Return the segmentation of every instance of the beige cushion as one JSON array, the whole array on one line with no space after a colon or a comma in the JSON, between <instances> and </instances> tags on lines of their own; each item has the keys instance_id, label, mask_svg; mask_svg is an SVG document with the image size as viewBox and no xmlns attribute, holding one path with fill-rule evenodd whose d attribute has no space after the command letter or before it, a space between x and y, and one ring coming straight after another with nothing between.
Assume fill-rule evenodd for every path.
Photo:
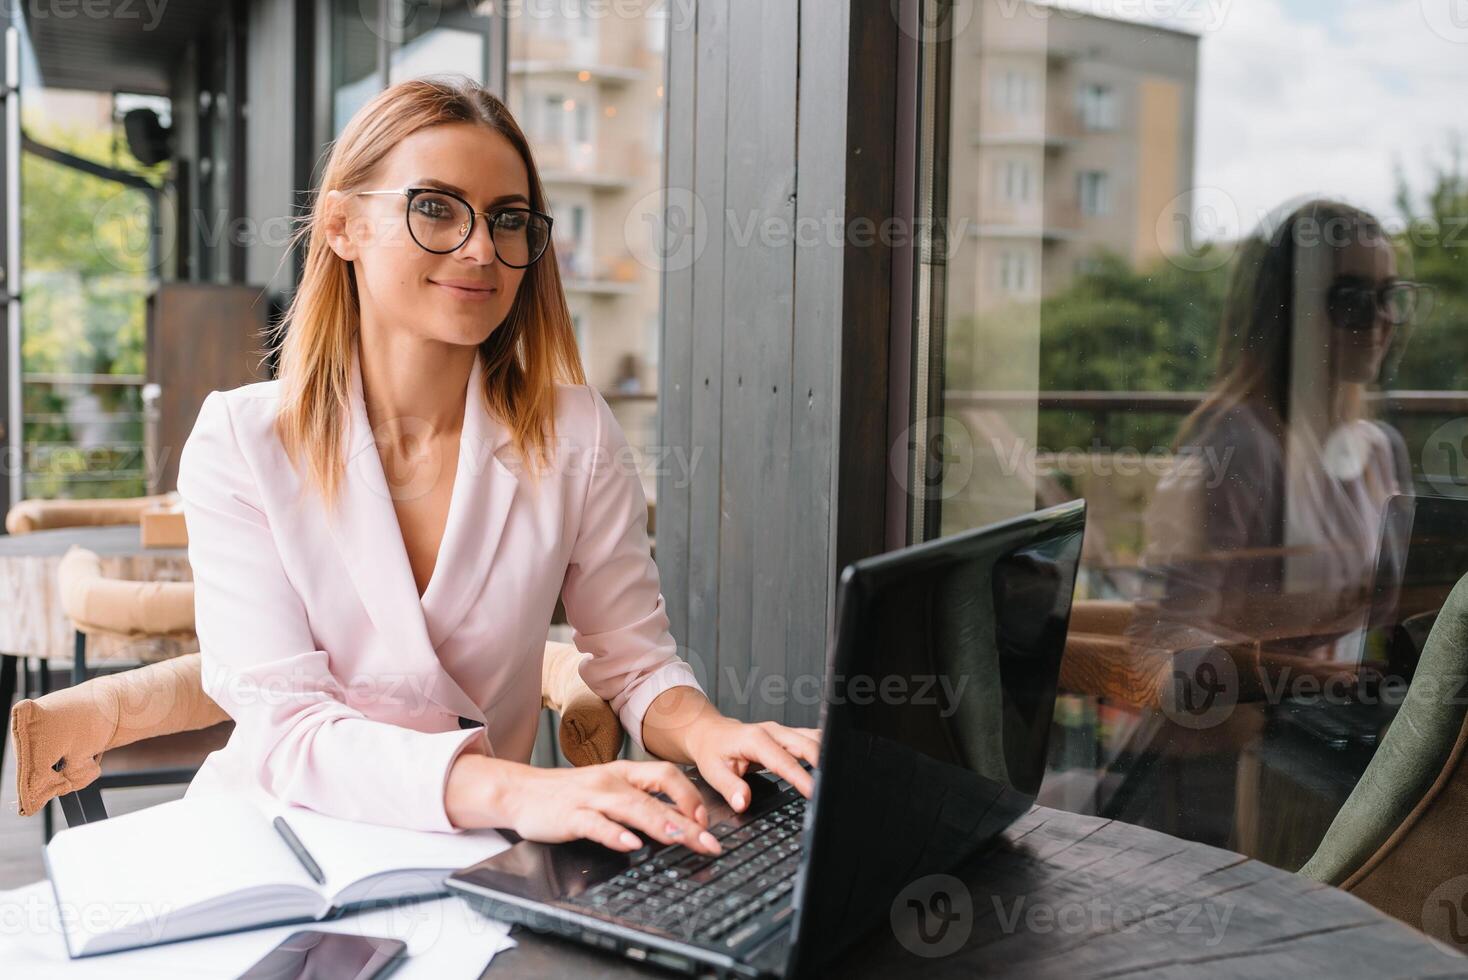
<instances>
[{"instance_id":1,"label":"beige cushion","mask_svg":"<svg viewBox=\"0 0 1468 980\"><path fill-rule=\"evenodd\" d=\"M85 788L99 776L101 755L107 750L159 735L198 730L229 720L227 715L201 688L199 654L191 654L115 674L105 675L47 695L18 702L11 713L11 727L17 754L17 789L21 815L32 815L53 797Z\"/></svg>"},{"instance_id":2,"label":"beige cushion","mask_svg":"<svg viewBox=\"0 0 1468 980\"><path fill-rule=\"evenodd\" d=\"M606 702L594 693L580 676L578 666L586 655L569 643L547 642L545 649L542 679L543 705L556 711L560 717L558 737L564 757L576 767L607 762L617 759L623 739L623 730L615 713Z\"/></svg>"},{"instance_id":3,"label":"beige cushion","mask_svg":"<svg viewBox=\"0 0 1468 980\"><path fill-rule=\"evenodd\" d=\"M169 504L177 498L175 494L168 493L131 498L114 498L71 500L67 499L36 499L24 500L12 506L6 516L5 527L10 534L23 534L37 531L65 527L137 524L142 510Z\"/></svg>"},{"instance_id":4,"label":"beige cushion","mask_svg":"<svg viewBox=\"0 0 1468 980\"><path fill-rule=\"evenodd\" d=\"M99 556L90 550L73 545L63 556L58 568L59 590L63 607L77 629L87 633L106 632L129 636L192 635L194 631L194 587L192 582L155 582L114 579L103 575Z\"/></svg>"}]
</instances>

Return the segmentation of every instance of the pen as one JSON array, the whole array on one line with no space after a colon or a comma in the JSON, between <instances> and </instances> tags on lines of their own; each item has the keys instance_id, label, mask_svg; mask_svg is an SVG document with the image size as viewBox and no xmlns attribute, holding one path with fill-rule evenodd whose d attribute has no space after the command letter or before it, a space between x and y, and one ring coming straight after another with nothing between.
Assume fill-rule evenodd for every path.
<instances>
[{"instance_id":1,"label":"pen","mask_svg":"<svg viewBox=\"0 0 1468 980\"><path fill-rule=\"evenodd\" d=\"M276 816L272 822L274 827L307 872L318 884L325 884L325 876L321 869L289 826L282 816Z\"/></svg>"}]
</instances>

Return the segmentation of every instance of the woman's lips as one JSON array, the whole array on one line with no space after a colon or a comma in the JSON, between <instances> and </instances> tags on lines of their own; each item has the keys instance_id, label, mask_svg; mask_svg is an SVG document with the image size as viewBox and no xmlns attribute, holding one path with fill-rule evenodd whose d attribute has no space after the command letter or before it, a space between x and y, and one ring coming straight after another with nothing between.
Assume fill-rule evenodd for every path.
<instances>
[{"instance_id":1,"label":"woman's lips","mask_svg":"<svg viewBox=\"0 0 1468 980\"><path fill-rule=\"evenodd\" d=\"M429 280L434 284L444 289L450 294L462 299L473 301L484 301L492 298L498 293L493 287L483 286L473 288L452 284L454 283Z\"/></svg>"}]
</instances>

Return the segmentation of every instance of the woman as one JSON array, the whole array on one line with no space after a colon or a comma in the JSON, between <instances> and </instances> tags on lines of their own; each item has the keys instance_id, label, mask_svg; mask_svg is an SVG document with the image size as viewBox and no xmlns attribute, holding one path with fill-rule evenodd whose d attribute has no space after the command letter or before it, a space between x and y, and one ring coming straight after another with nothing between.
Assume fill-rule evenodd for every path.
<instances>
[{"instance_id":1,"label":"woman","mask_svg":"<svg viewBox=\"0 0 1468 980\"><path fill-rule=\"evenodd\" d=\"M763 765L809 795L812 779L796 760L817 763L817 731L726 719L708 702L688 665L677 656L646 534L646 503L621 430L602 396L585 382L557 270L541 180L524 136L501 101L472 82L413 80L392 86L359 110L333 146L302 238L309 235L304 274L286 315L278 380L209 393L181 455L178 484L189 528L205 689L237 722L230 742L206 761L189 792L260 785L285 801L350 818L422 829L507 828L541 842L588 838L624 852L642 846L633 832L717 854L696 788L671 762L690 764L738 811L748 805L747 766ZM558 595L585 659L580 674L616 711L633 740L668 762L618 762L578 769L541 770L527 765L539 718L542 651Z\"/></svg>"},{"instance_id":2,"label":"woman","mask_svg":"<svg viewBox=\"0 0 1468 980\"><path fill-rule=\"evenodd\" d=\"M1148 543L1144 562L1160 579L1160 597L1140 606L1129 633L1142 645L1173 651L1222 642L1270 642L1324 659L1356 660L1374 578L1386 499L1413 486L1405 443L1395 430L1371 417L1365 392L1378 381L1389 352L1413 314L1420 288L1398 278L1396 248L1374 216L1343 203L1315 199L1293 208L1276 227L1267 223L1241 245L1221 324L1217 383L1178 434L1174 470L1161 480L1145 519ZM1399 542L1388 542L1382 558L1399 562Z\"/></svg>"}]
</instances>

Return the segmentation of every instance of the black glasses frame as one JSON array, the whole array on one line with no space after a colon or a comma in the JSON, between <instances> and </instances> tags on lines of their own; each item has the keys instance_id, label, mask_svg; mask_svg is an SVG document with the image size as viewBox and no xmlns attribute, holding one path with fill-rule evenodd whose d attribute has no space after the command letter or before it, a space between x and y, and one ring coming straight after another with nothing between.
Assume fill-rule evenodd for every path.
<instances>
[{"instance_id":1,"label":"black glasses frame","mask_svg":"<svg viewBox=\"0 0 1468 980\"><path fill-rule=\"evenodd\" d=\"M523 269L535 264L545 254L551 241L554 219L548 214L526 207L504 207L491 212L476 211L470 203L459 194L437 187L412 186L393 190L361 190L354 192L361 196L400 195L405 196L404 221L411 238L419 247L433 254L449 254L461 248L472 237L477 217L483 215L490 223L490 238L497 260L510 268ZM459 243L448 249L434 249L419 241L413 231L411 217L411 209L415 199L426 192L449 197L461 203L470 216L464 236ZM494 239L494 233L501 217L507 214L519 214L541 218L546 224L545 240L538 253L523 265L510 262L501 257Z\"/></svg>"},{"instance_id":2,"label":"black glasses frame","mask_svg":"<svg viewBox=\"0 0 1468 980\"><path fill-rule=\"evenodd\" d=\"M1433 298L1431 287L1423 283L1411 280L1396 280L1377 287L1366 286L1348 282L1338 282L1329 287L1327 294L1327 304L1333 318L1343 322L1351 312L1346 301L1353 294L1372 294L1374 303L1372 315L1373 321L1377 314L1386 313L1390 324L1395 327L1401 327L1411 322L1416 316L1424 316L1430 311ZM1402 292L1411 297L1407 313L1399 318L1394 315L1387 295L1394 292ZM1344 329L1364 329L1360 324L1337 322Z\"/></svg>"}]
</instances>

